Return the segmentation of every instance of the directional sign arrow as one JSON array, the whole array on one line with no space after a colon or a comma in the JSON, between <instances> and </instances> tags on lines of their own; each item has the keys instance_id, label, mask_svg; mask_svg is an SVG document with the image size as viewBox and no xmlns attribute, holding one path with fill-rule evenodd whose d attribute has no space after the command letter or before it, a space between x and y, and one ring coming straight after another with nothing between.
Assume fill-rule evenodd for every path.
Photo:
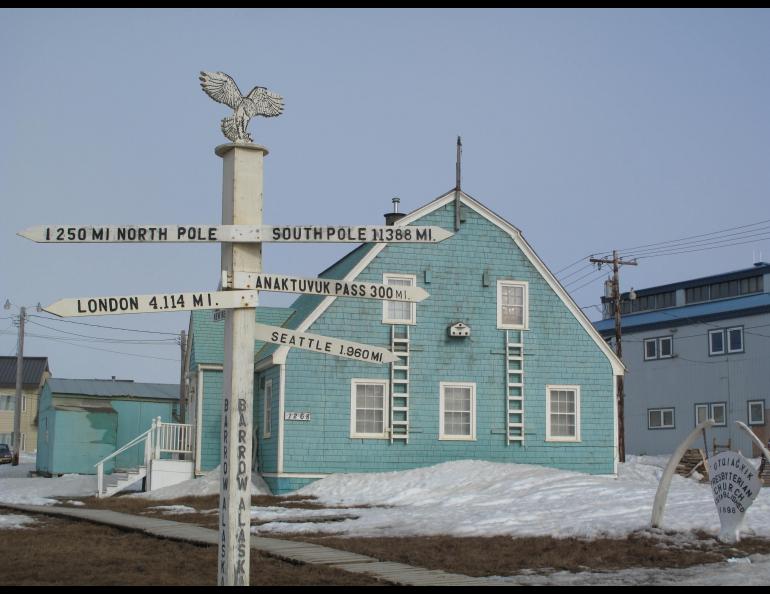
<instances>
[{"instance_id":1,"label":"directional sign arrow","mask_svg":"<svg viewBox=\"0 0 770 594\"><path fill-rule=\"evenodd\" d=\"M358 243L373 242L396 243L436 243L451 237L453 233L437 226L332 226L312 225L308 226L192 225L111 225L93 226L71 225L42 225L19 231L18 235L39 243L170 243L241 242L245 243L264 242L329 242Z\"/></svg>"},{"instance_id":2,"label":"directional sign arrow","mask_svg":"<svg viewBox=\"0 0 770 594\"><path fill-rule=\"evenodd\" d=\"M282 345L361 361L376 363L393 363L399 361L399 357L387 349L330 337L296 331L284 328L260 324L256 324L256 339L274 344Z\"/></svg>"},{"instance_id":3,"label":"directional sign arrow","mask_svg":"<svg viewBox=\"0 0 770 594\"><path fill-rule=\"evenodd\" d=\"M117 296L73 298L60 300L44 308L47 312L62 317L143 313L156 313L174 311L186 311L208 309L226 309L250 307L257 307L257 291L215 291L208 292Z\"/></svg>"},{"instance_id":4,"label":"directional sign arrow","mask_svg":"<svg viewBox=\"0 0 770 594\"><path fill-rule=\"evenodd\" d=\"M233 280L231 284L223 282L223 286L228 286L235 289L244 289L334 296L368 298L372 299L413 302L420 302L429 297L429 293L420 287L394 286L375 283L361 282L347 282L342 280L298 277L261 273L237 272L233 272Z\"/></svg>"}]
</instances>

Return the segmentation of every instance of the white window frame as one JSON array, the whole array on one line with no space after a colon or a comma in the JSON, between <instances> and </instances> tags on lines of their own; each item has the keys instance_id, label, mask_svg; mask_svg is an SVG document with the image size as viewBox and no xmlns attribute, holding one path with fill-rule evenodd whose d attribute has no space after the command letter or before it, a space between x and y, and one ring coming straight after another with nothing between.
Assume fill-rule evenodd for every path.
<instances>
[{"instance_id":1,"label":"white window frame","mask_svg":"<svg viewBox=\"0 0 770 594\"><path fill-rule=\"evenodd\" d=\"M580 396L580 385L546 385L546 442L581 442L581 426L580 419L581 415ZM550 399L551 391L575 391L575 436L553 436L551 433L551 403Z\"/></svg>"},{"instance_id":2,"label":"white window frame","mask_svg":"<svg viewBox=\"0 0 770 594\"><path fill-rule=\"evenodd\" d=\"M698 413L699 409L705 409L705 416L703 420L707 420L712 417L710 417L709 404L705 403L701 403L699 404L695 404L695 426L697 426L700 422L704 422L698 420Z\"/></svg>"},{"instance_id":3,"label":"white window frame","mask_svg":"<svg viewBox=\"0 0 770 594\"><path fill-rule=\"evenodd\" d=\"M648 409L648 430L675 429L675 409L672 407L665 407L663 408L656 408ZM658 426L652 426L651 419L651 413L659 413L661 424ZM665 425L665 413L670 411L672 421L670 425Z\"/></svg>"},{"instance_id":4,"label":"white window frame","mask_svg":"<svg viewBox=\"0 0 770 594\"><path fill-rule=\"evenodd\" d=\"M709 418L715 420L715 427L723 427L727 425L727 411L726 402L719 402L715 403L709 403L709 410L710 414ZM717 422L714 413L714 409L717 407L722 407L724 412L723 413L723 422Z\"/></svg>"},{"instance_id":5,"label":"white window frame","mask_svg":"<svg viewBox=\"0 0 770 594\"><path fill-rule=\"evenodd\" d=\"M528 330L528 281L501 280L497 280L497 328L499 329ZM523 309L522 324L504 324L502 312L502 289L507 286L523 287Z\"/></svg>"},{"instance_id":6,"label":"white window frame","mask_svg":"<svg viewBox=\"0 0 770 594\"><path fill-rule=\"evenodd\" d=\"M708 348L709 356L713 356L724 355L727 351L727 346L725 340L725 334L723 329L719 329L715 330L708 330ZM716 334L720 334L722 338L722 350L716 351L712 349L712 335Z\"/></svg>"},{"instance_id":7,"label":"white window frame","mask_svg":"<svg viewBox=\"0 0 770 594\"><path fill-rule=\"evenodd\" d=\"M389 438L389 426L390 422L389 411L389 404L390 396L389 392L390 384L389 380L381 379L352 378L351 381L351 403L350 426L350 437L357 439L385 439ZM356 403L356 387L359 385L365 385L368 384L382 385L384 387L383 394L383 433L358 433L356 430L356 414L357 410Z\"/></svg>"},{"instance_id":8,"label":"white window frame","mask_svg":"<svg viewBox=\"0 0 770 594\"><path fill-rule=\"evenodd\" d=\"M273 387L273 383L272 379L266 379L263 391L263 438L266 439L271 438L272 430L272 407Z\"/></svg>"},{"instance_id":9,"label":"white window frame","mask_svg":"<svg viewBox=\"0 0 770 594\"><path fill-rule=\"evenodd\" d=\"M444 441L476 441L477 437L476 428L476 384L469 382L440 382L439 407L439 440ZM466 436L460 435L445 435L445 390L447 387L458 388L470 388L470 413L471 419L470 426L471 434Z\"/></svg>"},{"instance_id":10,"label":"white window frame","mask_svg":"<svg viewBox=\"0 0 770 594\"><path fill-rule=\"evenodd\" d=\"M645 361L654 360L658 359L658 344L656 338L651 338L649 339L645 339L643 343L643 352ZM655 346L655 352L654 356L648 356L647 345L650 343Z\"/></svg>"},{"instance_id":11,"label":"white window frame","mask_svg":"<svg viewBox=\"0 0 770 594\"><path fill-rule=\"evenodd\" d=\"M665 336L658 339L659 342L657 346L658 350L658 358L663 359L673 358L673 336ZM662 346L664 341L669 341L670 345L669 354L664 356Z\"/></svg>"},{"instance_id":12,"label":"white window frame","mask_svg":"<svg viewBox=\"0 0 770 594\"><path fill-rule=\"evenodd\" d=\"M387 301L383 301L383 308L382 323L387 324L393 324L416 325L416 303ZM407 303L410 307L410 317L403 319L390 318L388 311L388 307L390 303ZM388 285L390 280L409 280L412 287L417 287L416 275L393 273L383 273L383 284Z\"/></svg>"},{"instance_id":13,"label":"white window frame","mask_svg":"<svg viewBox=\"0 0 770 594\"><path fill-rule=\"evenodd\" d=\"M744 341L744 334L742 325L737 327L730 327L725 330L724 345L727 353L740 353L744 352L745 348ZM740 337L741 345L740 349L731 349L730 342L730 332L736 330L740 331Z\"/></svg>"},{"instance_id":14,"label":"white window frame","mask_svg":"<svg viewBox=\"0 0 770 594\"><path fill-rule=\"evenodd\" d=\"M747 403L747 420L749 426L761 426L765 425L765 399L756 399L754 400L749 400ZM759 405L761 412L761 420L752 420L752 415L751 413L752 405Z\"/></svg>"}]
</instances>

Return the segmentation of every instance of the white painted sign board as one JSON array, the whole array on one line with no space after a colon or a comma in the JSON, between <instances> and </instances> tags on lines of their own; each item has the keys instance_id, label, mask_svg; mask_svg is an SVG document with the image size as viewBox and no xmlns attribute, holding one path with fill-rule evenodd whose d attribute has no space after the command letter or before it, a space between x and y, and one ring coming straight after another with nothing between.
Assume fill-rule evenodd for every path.
<instances>
[{"instance_id":1,"label":"white painted sign board","mask_svg":"<svg viewBox=\"0 0 770 594\"><path fill-rule=\"evenodd\" d=\"M48 312L61 317L71 317L95 315L110 315L144 313L155 313L177 311L187 311L207 309L229 309L249 307L257 307L257 291L214 291L209 292L162 294L132 295L100 297L89 297L62 299L42 309Z\"/></svg>"},{"instance_id":2,"label":"white painted sign board","mask_svg":"<svg viewBox=\"0 0 770 594\"><path fill-rule=\"evenodd\" d=\"M727 451L716 455L709 459L710 482L721 525L720 539L729 542L735 542L740 540L740 533L745 517L746 510L750 507L760 490L761 483L756 470L752 464L738 452Z\"/></svg>"},{"instance_id":3,"label":"white painted sign board","mask_svg":"<svg viewBox=\"0 0 770 594\"><path fill-rule=\"evenodd\" d=\"M273 274L241 272L236 271L233 275L232 288L240 289L295 293L344 297L354 297L393 301L420 302L429 296L428 292L419 287L388 285L364 282L347 282L343 280L297 277Z\"/></svg>"},{"instance_id":4,"label":"white painted sign board","mask_svg":"<svg viewBox=\"0 0 770 594\"><path fill-rule=\"evenodd\" d=\"M292 347L371 363L392 363L400 360L397 356L385 348L372 346L360 343L282 328L263 324L256 324L256 339L270 343Z\"/></svg>"},{"instance_id":5,"label":"white painted sign board","mask_svg":"<svg viewBox=\"0 0 770 594\"><path fill-rule=\"evenodd\" d=\"M437 226L382 226L263 225L57 225L43 225L27 228L17 234L38 243L177 243L233 242L244 243L267 242L313 242L356 243L375 242L398 243L436 243L451 237L453 233Z\"/></svg>"}]
</instances>

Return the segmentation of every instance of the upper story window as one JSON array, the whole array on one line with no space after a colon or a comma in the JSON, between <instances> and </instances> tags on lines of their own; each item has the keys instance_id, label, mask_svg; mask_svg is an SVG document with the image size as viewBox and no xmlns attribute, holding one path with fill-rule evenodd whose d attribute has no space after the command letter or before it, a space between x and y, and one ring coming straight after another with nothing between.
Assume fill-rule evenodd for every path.
<instances>
[{"instance_id":1,"label":"upper story window","mask_svg":"<svg viewBox=\"0 0 770 594\"><path fill-rule=\"evenodd\" d=\"M528 283L524 281L514 281L500 280L497 284L497 327L501 329L528 329Z\"/></svg>"},{"instance_id":2,"label":"upper story window","mask_svg":"<svg viewBox=\"0 0 770 594\"><path fill-rule=\"evenodd\" d=\"M416 324L416 304L402 301L383 301L383 323L392 324ZM416 286L416 275L394 274L387 273L383 275L383 284L394 286L403 286L412 287Z\"/></svg>"},{"instance_id":3,"label":"upper story window","mask_svg":"<svg viewBox=\"0 0 770 594\"><path fill-rule=\"evenodd\" d=\"M731 327L733 328L711 330L708 332L709 348L709 355L720 355L744 352L743 333L743 327Z\"/></svg>"},{"instance_id":4,"label":"upper story window","mask_svg":"<svg viewBox=\"0 0 770 594\"><path fill-rule=\"evenodd\" d=\"M685 303L694 303L756 293L763 291L763 275L757 275L751 277L735 280L725 281L697 286L685 289Z\"/></svg>"},{"instance_id":5,"label":"upper story window","mask_svg":"<svg viewBox=\"0 0 770 594\"><path fill-rule=\"evenodd\" d=\"M661 337L646 339L644 341L644 360L651 360L673 358L673 339L670 335L665 337Z\"/></svg>"}]
</instances>

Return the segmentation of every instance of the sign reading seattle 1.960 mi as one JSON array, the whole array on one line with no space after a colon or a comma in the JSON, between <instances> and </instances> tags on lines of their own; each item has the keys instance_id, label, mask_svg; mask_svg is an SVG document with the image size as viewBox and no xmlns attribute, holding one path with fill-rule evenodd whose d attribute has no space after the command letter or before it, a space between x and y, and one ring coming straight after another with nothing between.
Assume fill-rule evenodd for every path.
<instances>
[{"instance_id":1,"label":"sign reading seattle 1.960 mi","mask_svg":"<svg viewBox=\"0 0 770 594\"><path fill-rule=\"evenodd\" d=\"M208 292L160 294L73 298L60 300L42 309L59 317L65 317L143 313L154 313L174 311L186 311L206 309L257 307L257 291L214 291Z\"/></svg>"},{"instance_id":2,"label":"sign reading seattle 1.960 mi","mask_svg":"<svg viewBox=\"0 0 770 594\"><path fill-rule=\"evenodd\" d=\"M391 363L396 362L400 359L393 353L387 349L350 341L297 331L279 327L261 324L256 324L255 339L275 344L367 362L376 363Z\"/></svg>"},{"instance_id":3,"label":"sign reading seattle 1.960 mi","mask_svg":"<svg viewBox=\"0 0 770 594\"><path fill-rule=\"evenodd\" d=\"M261 226L243 225L104 225L100 226L60 225L43 225L28 228L18 233L22 237L41 243L167 243L190 242L240 242L244 243L265 242L342 242L355 243L376 242L399 243L438 243L454 234L438 226L379 226L265 225Z\"/></svg>"}]
</instances>

